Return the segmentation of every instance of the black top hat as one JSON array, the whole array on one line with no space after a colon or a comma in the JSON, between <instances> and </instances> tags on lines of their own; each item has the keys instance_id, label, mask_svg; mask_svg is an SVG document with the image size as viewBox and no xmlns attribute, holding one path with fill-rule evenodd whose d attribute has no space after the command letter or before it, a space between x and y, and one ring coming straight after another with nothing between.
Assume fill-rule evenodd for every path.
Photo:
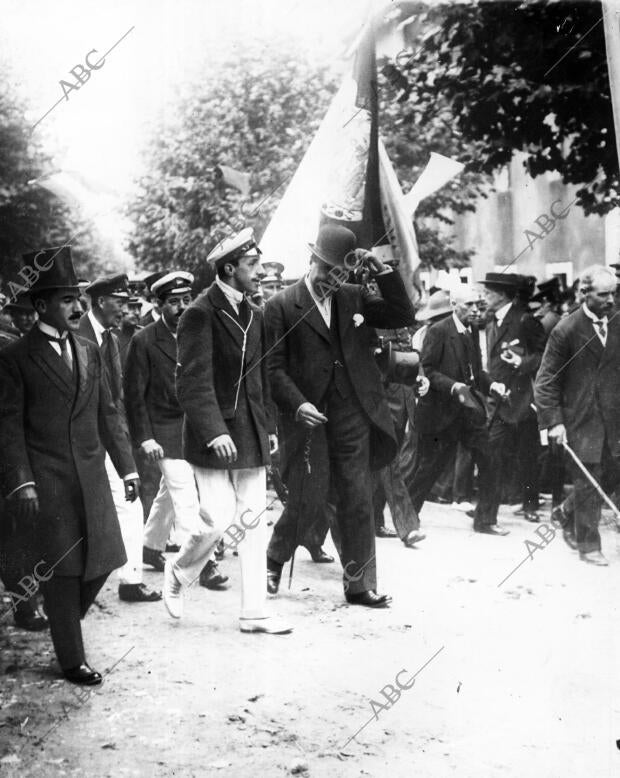
<instances>
[{"instance_id":1,"label":"black top hat","mask_svg":"<svg viewBox=\"0 0 620 778\"><path fill-rule=\"evenodd\" d=\"M116 275L98 278L89 285L84 291L92 298L103 296L112 296L127 299L129 298L128 283L128 278L126 274L116 274Z\"/></svg>"},{"instance_id":2,"label":"black top hat","mask_svg":"<svg viewBox=\"0 0 620 778\"><path fill-rule=\"evenodd\" d=\"M22 256L25 265L30 267L37 271L39 275L29 288L29 294L43 290L63 288L69 288L78 290L78 283L76 274L73 266L70 246L66 245L27 253Z\"/></svg>"},{"instance_id":3,"label":"black top hat","mask_svg":"<svg viewBox=\"0 0 620 778\"><path fill-rule=\"evenodd\" d=\"M308 244L313 254L330 266L344 266L346 257L354 251L356 247L357 241L355 234L347 228L339 225L334 225L326 224L320 228L315 244Z\"/></svg>"},{"instance_id":4,"label":"black top hat","mask_svg":"<svg viewBox=\"0 0 620 778\"><path fill-rule=\"evenodd\" d=\"M514 273L494 272L487 272L485 278L480 283L487 287L491 288L495 287L515 291L521 286L522 280L524 277Z\"/></svg>"}]
</instances>

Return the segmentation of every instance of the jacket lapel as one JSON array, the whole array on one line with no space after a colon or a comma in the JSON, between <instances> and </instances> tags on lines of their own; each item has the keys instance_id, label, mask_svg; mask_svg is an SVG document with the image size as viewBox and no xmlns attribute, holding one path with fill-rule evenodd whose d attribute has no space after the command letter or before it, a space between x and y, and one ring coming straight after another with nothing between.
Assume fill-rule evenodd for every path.
<instances>
[{"instance_id":1,"label":"jacket lapel","mask_svg":"<svg viewBox=\"0 0 620 778\"><path fill-rule=\"evenodd\" d=\"M36 324L26 336L29 340L31 358L62 393L72 398L75 392L75 388L72 375L60 356L56 353L45 336L41 332Z\"/></svg>"},{"instance_id":2,"label":"jacket lapel","mask_svg":"<svg viewBox=\"0 0 620 778\"><path fill-rule=\"evenodd\" d=\"M510 326L515 315L515 308L513 303L507 312L502 322L501 326L497 327L495 337L493 342L489 344L489 354L496 349L497 345L501 343Z\"/></svg>"},{"instance_id":3,"label":"jacket lapel","mask_svg":"<svg viewBox=\"0 0 620 778\"><path fill-rule=\"evenodd\" d=\"M208 292L208 298L214 308L215 313L240 350L242 349L244 334L237 315L223 293L215 283L210 288Z\"/></svg>"},{"instance_id":4,"label":"jacket lapel","mask_svg":"<svg viewBox=\"0 0 620 778\"><path fill-rule=\"evenodd\" d=\"M342 344L345 333L352 324L354 311L350 303L349 297L345 292L343 286L333 295L332 308L332 315L336 313L338 321L338 326Z\"/></svg>"},{"instance_id":5,"label":"jacket lapel","mask_svg":"<svg viewBox=\"0 0 620 778\"><path fill-rule=\"evenodd\" d=\"M579 338L578 349L585 348L594 355L599 362L603 354L612 346L610 339L611 328L608 326L608 334L605 348L597 334L593 323L584 312L581 308L578 313L579 317L579 327L578 332Z\"/></svg>"},{"instance_id":6,"label":"jacket lapel","mask_svg":"<svg viewBox=\"0 0 620 778\"><path fill-rule=\"evenodd\" d=\"M155 333L156 337L155 344L162 352L176 364L177 356L177 346L176 341L173 335L168 329L161 318L155 323Z\"/></svg>"},{"instance_id":7,"label":"jacket lapel","mask_svg":"<svg viewBox=\"0 0 620 778\"><path fill-rule=\"evenodd\" d=\"M298 321L304 321L321 336L327 341L331 341L327 326L305 284L305 278L301 278L295 285L295 305L301 315Z\"/></svg>"}]
</instances>

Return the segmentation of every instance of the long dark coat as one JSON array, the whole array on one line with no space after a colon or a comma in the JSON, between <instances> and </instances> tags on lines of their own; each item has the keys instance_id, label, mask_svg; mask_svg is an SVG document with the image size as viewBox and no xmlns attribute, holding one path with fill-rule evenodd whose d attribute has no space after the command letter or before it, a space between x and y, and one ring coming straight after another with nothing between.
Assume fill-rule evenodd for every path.
<instances>
[{"instance_id":1,"label":"long dark coat","mask_svg":"<svg viewBox=\"0 0 620 778\"><path fill-rule=\"evenodd\" d=\"M487 336L488 371L491 381L503 383L510 392L509 401L500 401L493 396L488 403L491 415L497 414L499 418L508 423L519 423L532 414L533 392L533 382L540 364L546 340L544 331L539 321L517 304L513 303L509 309L495 337ZM501 359L501 345L518 339L519 345L514 348L523 350L521 365L516 369ZM487 324L487 334L491 330Z\"/></svg>"},{"instance_id":2,"label":"long dark coat","mask_svg":"<svg viewBox=\"0 0 620 778\"><path fill-rule=\"evenodd\" d=\"M235 469L265 466L270 463L268 434L276 432L267 376L267 363L265 359L265 332L262 311L250 303L251 319L245 340L245 353L242 361L244 336L238 316L218 286L214 283L197 298L181 317L177 334L178 357L176 384L178 401L185 414L183 429L183 457L191 463L205 468ZM238 460L231 465L221 462L207 444L222 434L230 434L238 451Z\"/></svg>"},{"instance_id":3,"label":"long dark coat","mask_svg":"<svg viewBox=\"0 0 620 778\"><path fill-rule=\"evenodd\" d=\"M462 405L452 393L452 386L456 382L472 385L467 365L471 364L473 376L473 385L484 394L488 393L490 382L488 376L482 371L480 353L475 340L477 333L472 336L472 359L470 360L463 336L458 332L452 315L430 326L423 343L421 361L424 372L430 383L429 393L419 399L416 411L416 429L422 433L438 432L447 428L465 413Z\"/></svg>"},{"instance_id":4,"label":"long dark coat","mask_svg":"<svg viewBox=\"0 0 620 778\"><path fill-rule=\"evenodd\" d=\"M0 351L0 458L3 494L7 495L26 482L35 482L40 508L32 526L21 526L17 538L11 538L13 548L27 548L30 568L41 559L55 566L54 575L81 576L88 580L110 572L126 563L126 556L104 464L107 449L120 476L136 471L135 464L107 383L97 348L78 336L69 335L73 342L74 368L73 375L36 325L21 340ZM3 530L7 532L9 522L4 521ZM12 501L6 500L5 509L10 508Z\"/></svg>"},{"instance_id":5,"label":"long dark coat","mask_svg":"<svg viewBox=\"0 0 620 778\"><path fill-rule=\"evenodd\" d=\"M591 321L580 308L562 321L551 331L535 386L535 394L540 429L545 429L562 422L566 426L568 442L582 461L589 463L600 463L605 436L612 456L620 456L620 322L617 317L610 318L606 344L604 348Z\"/></svg>"},{"instance_id":6,"label":"long dark coat","mask_svg":"<svg viewBox=\"0 0 620 778\"><path fill-rule=\"evenodd\" d=\"M161 319L134 334L129 344L124 379L125 406L130 433L135 446L149 439L154 439L163 448L165 457L182 459L182 436L183 412L176 397L175 372L177 357L177 346L175 338Z\"/></svg>"}]
</instances>

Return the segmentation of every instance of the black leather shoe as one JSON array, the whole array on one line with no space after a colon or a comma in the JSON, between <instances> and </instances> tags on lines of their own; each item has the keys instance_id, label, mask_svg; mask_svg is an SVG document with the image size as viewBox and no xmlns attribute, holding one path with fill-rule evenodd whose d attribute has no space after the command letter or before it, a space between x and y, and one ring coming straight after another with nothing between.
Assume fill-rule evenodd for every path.
<instances>
[{"instance_id":1,"label":"black leather shoe","mask_svg":"<svg viewBox=\"0 0 620 778\"><path fill-rule=\"evenodd\" d=\"M535 523L540 523L540 518L539 514L535 511L523 511L523 518L530 522Z\"/></svg>"},{"instance_id":2,"label":"black leather shoe","mask_svg":"<svg viewBox=\"0 0 620 778\"><path fill-rule=\"evenodd\" d=\"M81 665L63 671L65 678L72 683L77 684L90 686L99 685L102 683L102 677L100 673L90 668L88 664L82 663Z\"/></svg>"},{"instance_id":3,"label":"black leather shoe","mask_svg":"<svg viewBox=\"0 0 620 778\"><path fill-rule=\"evenodd\" d=\"M388 528L383 525L376 529L375 533L376 537L381 538L396 538L397 534L395 531Z\"/></svg>"},{"instance_id":4,"label":"black leather shoe","mask_svg":"<svg viewBox=\"0 0 620 778\"><path fill-rule=\"evenodd\" d=\"M216 561L221 561L224 557L224 543L223 539L218 542L214 554Z\"/></svg>"},{"instance_id":5,"label":"black leather shoe","mask_svg":"<svg viewBox=\"0 0 620 778\"><path fill-rule=\"evenodd\" d=\"M200 586L210 589L217 589L228 581L228 576L221 574L215 562L209 559L200 574L199 581Z\"/></svg>"},{"instance_id":6,"label":"black leather shoe","mask_svg":"<svg viewBox=\"0 0 620 778\"><path fill-rule=\"evenodd\" d=\"M393 599L388 595L384 594L380 595L370 589L359 593L354 593L346 592L345 595L346 600L349 604L358 605L374 608L384 608L388 607Z\"/></svg>"},{"instance_id":7,"label":"black leather shoe","mask_svg":"<svg viewBox=\"0 0 620 778\"><path fill-rule=\"evenodd\" d=\"M25 609L17 608L14 613L14 623L17 628L34 632L42 631L49 628L49 623L45 615L36 608L31 608Z\"/></svg>"},{"instance_id":8,"label":"black leather shoe","mask_svg":"<svg viewBox=\"0 0 620 778\"><path fill-rule=\"evenodd\" d=\"M167 543L166 545L166 549L165 549L167 553L175 553L179 552L180 548L181 547L177 544L171 543Z\"/></svg>"},{"instance_id":9,"label":"black leather shoe","mask_svg":"<svg viewBox=\"0 0 620 778\"><path fill-rule=\"evenodd\" d=\"M164 570L166 560L162 552L143 546L143 563L149 565L159 572L163 572Z\"/></svg>"},{"instance_id":10,"label":"black leather shoe","mask_svg":"<svg viewBox=\"0 0 620 778\"><path fill-rule=\"evenodd\" d=\"M120 600L128 602L154 602L162 599L161 593L150 589L141 583L142 584L119 584L118 592Z\"/></svg>"},{"instance_id":11,"label":"black leather shoe","mask_svg":"<svg viewBox=\"0 0 620 778\"><path fill-rule=\"evenodd\" d=\"M500 536L504 536L509 534L509 530L507 530L497 525L483 525L479 527L474 527L474 531L478 533L485 534Z\"/></svg>"},{"instance_id":12,"label":"black leather shoe","mask_svg":"<svg viewBox=\"0 0 620 778\"><path fill-rule=\"evenodd\" d=\"M269 570L267 572L267 590L269 594L274 595L278 593L281 577L281 572L277 572Z\"/></svg>"},{"instance_id":13,"label":"black leather shoe","mask_svg":"<svg viewBox=\"0 0 620 778\"><path fill-rule=\"evenodd\" d=\"M318 563L333 563L335 558L331 556L324 552L323 548L319 546L314 547L307 547L310 554L313 562Z\"/></svg>"}]
</instances>

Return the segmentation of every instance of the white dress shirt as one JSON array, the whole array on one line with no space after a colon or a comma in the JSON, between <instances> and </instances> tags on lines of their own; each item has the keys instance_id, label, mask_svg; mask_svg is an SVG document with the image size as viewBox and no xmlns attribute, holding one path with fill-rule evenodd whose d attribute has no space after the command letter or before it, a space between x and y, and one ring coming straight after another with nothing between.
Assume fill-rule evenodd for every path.
<instances>
[{"instance_id":1,"label":"white dress shirt","mask_svg":"<svg viewBox=\"0 0 620 778\"><path fill-rule=\"evenodd\" d=\"M512 305L512 302L508 302L503 306L495 312L495 317L497 324L498 328L502 326L503 321Z\"/></svg>"},{"instance_id":2,"label":"white dress shirt","mask_svg":"<svg viewBox=\"0 0 620 778\"><path fill-rule=\"evenodd\" d=\"M328 293L319 297L313 287L308 274L305 277L305 284L323 319L328 329L330 329L331 323L332 299L332 294Z\"/></svg>"},{"instance_id":3,"label":"white dress shirt","mask_svg":"<svg viewBox=\"0 0 620 778\"><path fill-rule=\"evenodd\" d=\"M242 292L235 289L224 282L216 275L215 283L223 293L235 312L239 315L239 307L244 298L244 294Z\"/></svg>"},{"instance_id":4,"label":"white dress shirt","mask_svg":"<svg viewBox=\"0 0 620 778\"><path fill-rule=\"evenodd\" d=\"M606 345L608 326L608 317L606 316L599 319L587 306L584 302L582 308L586 316L592 321L594 330L602 344ZM596 324L598 323L602 324L604 333L600 329Z\"/></svg>"}]
</instances>

